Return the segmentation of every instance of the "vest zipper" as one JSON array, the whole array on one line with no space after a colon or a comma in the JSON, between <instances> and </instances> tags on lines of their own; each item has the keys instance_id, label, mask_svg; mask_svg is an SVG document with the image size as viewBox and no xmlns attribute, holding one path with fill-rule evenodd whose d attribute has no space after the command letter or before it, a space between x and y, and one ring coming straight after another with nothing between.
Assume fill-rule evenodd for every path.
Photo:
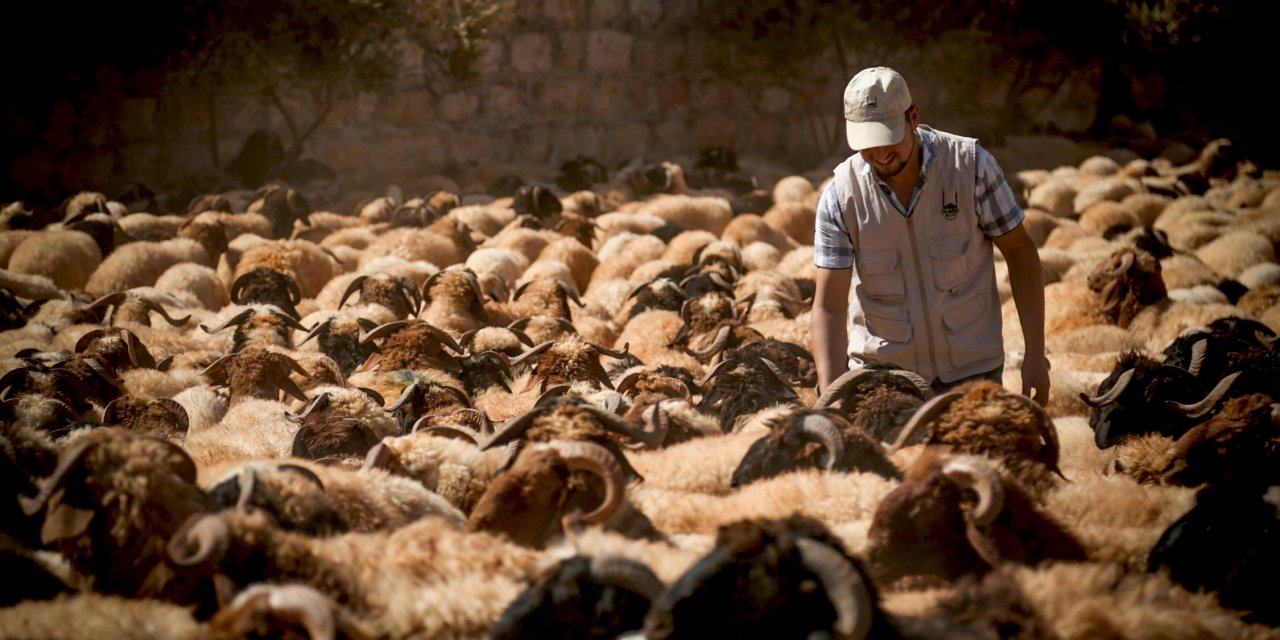
<instances>
[{"instance_id":1,"label":"vest zipper","mask_svg":"<svg viewBox=\"0 0 1280 640\"><path fill-rule=\"evenodd\" d=\"M936 351L932 329L931 313L926 292L926 285L923 278L916 235L914 230L913 217L909 215L906 219L918 287L918 297L921 303L924 317L923 323L929 354L929 361L932 367L932 377L938 377L941 370L938 365L936 358Z\"/></svg>"}]
</instances>

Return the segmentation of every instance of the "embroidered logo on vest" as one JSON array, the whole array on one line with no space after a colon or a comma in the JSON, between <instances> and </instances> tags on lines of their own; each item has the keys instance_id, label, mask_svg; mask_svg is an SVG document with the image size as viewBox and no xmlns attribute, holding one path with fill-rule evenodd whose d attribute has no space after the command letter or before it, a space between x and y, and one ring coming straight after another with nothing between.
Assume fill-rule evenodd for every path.
<instances>
[{"instance_id":1,"label":"embroidered logo on vest","mask_svg":"<svg viewBox=\"0 0 1280 640\"><path fill-rule=\"evenodd\" d=\"M945 219L949 221L955 220L958 215L960 210L958 206L958 191L954 193L952 201L946 201L945 196L944 197L944 203L942 207L941 212Z\"/></svg>"},{"instance_id":2,"label":"embroidered logo on vest","mask_svg":"<svg viewBox=\"0 0 1280 640\"><path fill-rule=\"evenodd\" d=\"M864 118L873 118L879 115L877 100L874 92L868 93L868 95L864 103Z\"/></svg>"}]
</instances>

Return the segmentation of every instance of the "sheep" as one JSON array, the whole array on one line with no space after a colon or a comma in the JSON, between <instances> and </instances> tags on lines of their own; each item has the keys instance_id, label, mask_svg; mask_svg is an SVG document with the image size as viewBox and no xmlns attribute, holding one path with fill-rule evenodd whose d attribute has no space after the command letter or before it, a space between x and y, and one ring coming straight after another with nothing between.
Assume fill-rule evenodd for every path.
<instances>
[{"instance_id":1,"label":"sheep","mask_svg":"<svg viewBox=\"0 0 1280 640\"><path fill-rule=\"evenodd\" d=\"M316 341L315 348L333 360L344 377L349 376L376 352L376 345L371 342L359 343L360 336L373 330L378 326L373 321L342 312L328 314L323 320L312 318L314 324L304 337L296 346L301 349L314 338Z\"/></svg>"},{"instance_id":2,"label":"sheep","mask_svg":"<svg viewBox=\"0 0 1280 640\"><path fill-rule=\"evenodd\" d=\"M213 311L229 304L230 298L226 286L211 267L194 263L180 263L169 268L158 277L154 285L156 290L198 306L206 310Z\"/></svg>"},{"instance_id":3,"label":"sheep","mask_svg":"<svg viewBox=\"0 0 1280 640\"><path fill-rule=\"evenodd\" d=\"M931 425L926 445L947 445L956 452L983 455L996 459L1034 496L1041 497L1056 486L1054 475L1061 476L1059 465L1060 446L1054 424L1039 405L1022 395L1007 391L998 383L982 380L963 384L954 390L931 399L919 407L909 422L905 425L890 449L891 454L913 439L918 429Z\"/></svg>"},{"instance_id":4,"label":"sheep","mask_svg":"<svg viewBox=\"0 0 1280 640\"><path fill-rule=\"evenodd\" d=\"M560 561L540 572L529 587L508 605L492 630L491 638L504 640L531 637L554 637L572 631L594 638L615 638L624 632L639 629L652 602L665 586L646 564L623 556L613 555L574 555Z\"/></svg>"},{"instance_id":5,"label":"sheep","mask_svg":"<svg viewBox=\"0 0 1280 640\"><path fill-rule=\"evenodd\" d=\"M826 388L814 403L814 409L837 407L850 423L876 440L883 443L894 442L917 409L934 395L927 381L912 372L890 368L866 367L851 370L841 375ZM915 444L914 440L906 444Z\"/></svg>"},{"instance_id":6,"label":"sheep","mask_svg":"<svg viewBox=\"0 0 1280 640\"><path fill-rule=\"evenodd\" d=\"M252 398L275 400L283 392L305 402L307 398L300 388L289 377L289 373L297 373L305 377L311 375L290 356L255 346L248 346L241 350L225 355L200 372L211 379L216 385L229 387L231 406L242 401Z\"/></svg>"},{"instance_id":7,"label":"sheep","mask_svg":"<svg viewBox=\"0 0 1280 640\"><path fill-rule=\"evenodd\" d=\"M626 346L620 351L583 339L575 334L569 334L556 340L544 342L527 350L509 361L511 366L517 366L528 360L533 360L532 374L524 391L538 387L540 393L545 393L550 386L581 381L587 381L611 389L615 388L600 362L601 356L622 359L629 356Z\"/></svg>"},{"instance_id":8,"label":"sheep","mask_svg":"<svg viewBox=\"0 0 1280 640\"><path fill-rule=\"evenodd\" d=\"M1158 433L1173 437L1181 436L1193 422L1186 414L1169 405L1168 401L1179 403L1194 403L1205 398L1221 399L1233 379L1229 377L1214 381L1216 387L1206 397L1203 383L1187 370L1171 365L1167 365L1134 351L1126 351L1117 359L1112 371L1098 386L1096 395L1090 396L1082 392L1080 399L1091 409L1089 422L1095 433L1095 442L1100 450L1116 445L1127 434Z\"/></svg>"},{"instance_id":9,"label":"sheep","mask_svg":"<svg viewBox=\"0 0 1280 640\"><path fill-rule=\"evenodd\" d=\"M797 516L781 520L744 520L719 528L714 548L692 566L654 600L644 620L644 638L735 636L744 637L826 636L844 638L877 637L894 626L879 606L879 597L871 580L866 579L861 562L844 549L844 545L817 520Z\"/></svg>"},{"instance_id":10,"label":"sheep","mask_svg":"<svg viewBox=\"0 0 1280 640\"><path fill-rule=\"evenodd\" d=\"M420 316L425 320L457 337L489 324L489 317L485 304L486 297L475 273L464 267L454 266L435 273L423 284L421 293L422 309Z\"/></svg>"},{"instance_id":11,"label":"sheep","mask_svg":"<svg viewBox=\"0 0 1280 640\"><path fill-rule=\"evenodd\" d=\"M461 347L451 335L423 320L413 319L386 323L360 335L358 343L362 345L386 336L376 353L365 362L360 370L376 370L387 372L403 369L439 369L451 373L461 372L457 354L464 353Z\"/></svg>"},{"instance_id":12,"label":"sheep","mask_svg":"<svg viewBox=\"0 0 1280 640\"><path fill-rule=\"evenodd\" d=\"M217 327L209 327L203 324L198 325L202 331L211 335L217 334L231 327L235 327L225 351L236 353L252 346L267 347L293 348L294 344L292 339L293 331L309 331L308 327L303 326L298 320L272 305L251 305L228 317ZM236 307L227 307L223 312L234 311Z\"/></svg>"},{"instance_id":13,"label":"sheep","mask_svg":"<svg viewBox=\"0 0 1280 640\"><path fill-rule=\"evenodd\" d=\"M474 443L443 436L440 431L425 429L401 436L385 438L369 452L362 468L366 470L380 470L413 480L444 498L464 513L470 513L496 475L512 461L512 452L507 447L480 452Z\"/></svg>"},{"instance_id":14,"label":"sheep","mask_svg":"<svg viewBox=\"0 0 1280 640\"><path fill-rule=\"evenodd\" d=\"M516 597L535 570L538 554L488 534L464 532L436 517L424 517L390 532L356 533L330 538L316 538L277 529L266 513L234 510L192 519L171 540L167 550L171 561L184 576L224 575L235 591L257 582L294 582L309 585L335 601L342 602L347 613L375 637L437 637L450 634L469 637L486 634L507 603ZM478 595L476 585L484 584L484 596Z\"/></svg>"},{"instance_id":15,"label":"sheep","mask_svg":"<svg viewBox=\"0 0 1280 640\"><path fill-rule=\"evenodd\" d=\"M242 276L260 268L272 269L288 276L296 283L298 292L297 299L316 297L328 282L336 275L335 258L315 243L299 240L271 240L257 243L243 252L235 266L232 282L238 281Z\"/></svg>"},{"instance_id":16,"label":"sheep","mask_svg":"<svg viewBox=\"0 0 1280 640\"><path fill-rule=\"evenodd\" d=\"M522 546L540 547L582 525L601 524L631 537L657 539L661 537L644 514L625 503L623 472L618 460L608 449L592 442L552 440L525 448L518 455L512 466L497 477L477 503L468 520L467 530L498 533ZM603 487L573 476L572 471L587 471L603 482Z\"/></svg>"},{"instance_id":17,"label":"sheep","mask_svg":"<svg viewBox=\"0 0 1280 640\"><path fill-rule=\"evenodd\" d=\"M159 242L133 242L120 247L102 259L83 286L90 295L99 296L136 287L153 285L164 272L175 265L186 262L195 263L204 266L213 266L201 244L186 238L176 238Z\"/></svg>"},{"instance_id":18,"label":"sheep","mask_svg":"<svg viewBox=\"0 0 1280 640\"><path fill-rule=\"evenodd\" d=\"M1272 396L1254 393L1240 396L1227 401L1213 417L1192 427L1172 444L1160 459L1156 471L1165 483L1196 487L1201 483L1268 486L1274 482L1274 454L1279 414Z\"/></svg>"},{"instance_id":19,"label":"sheep","mask_svg":"<svg viewBox=\"0 0 1280 640\"><path fill-rule=\"evenodd\" d=\"M60 288L66 290L85 289L91 276L103 261L104 254L88 233L72 230L46 230L28 236L15 246L5 266L12 273L43 276L50 279Z\"/></svg>"},{"instance_id":20,"label":"sheep","mask_svg":"<svg viewBox=\"0 0 1280 640\"><path fill-rule=\"evenodd\" d=\"M888 494L877 508L868 533L868 568L878 584L887 585L907 576L929 576L952 582L966 575L981 575L1009 561L1032 565L1047 561L1086 561L1086 550L1070 531L1036 506L1037 501L1019 482L1005 479L996 467L981 456L925 452L910 469L901 485ZM966 495L970 489L977 495L976 505Z\"/></svg>"},{"instance_id":21,"label":"sheep","mask_svg":"<svg viewBox=\"0 0 1280 640\"><path fill-rule=\"evenodd\" d=\"M89 579L96 592L166 599L181 603L190 595L173 588L174 575L166 569L164 547L188 517L214 509L216 503L196 486L196 467L189 455L176 445L154 438L134 435L115 428L101 428L80 437L60 455L57 469L43 482L38 496L21 499L27 515L44 514L41 538L46 546L61 552L75 571Z\"/></svg>"},{"instance_id":22,"label":"sheep","mask_svg":"<svg viewBox=\"0 0 1280 640\"><path fill-rule=\"evenodd\" d=\"M312 209L305 197L297 190L281 184L269 183L257 191L256 198L246 207L246 213L255 213L264 217L271 226L271 238L289 238L297 220L309 225L309 215Z\"/></svg>"},{"instance_id":23,"label":"sheep","mask_svg":"<svg viewBox=\"0 0 1280 640\"><path fill-rule=\"evenodd\" d=\"M699 410L719 417L721 428L725 433L736 430L744 417L770 406L795 402L799 397L774 364L760 358L744 358L724 359L696 383L705 391L698 405Z\"/></svg>"},{"instance_id":24,"label":"sheep","mask_svg":"<svg viewBox=\"0 0 1280 640\"><path fill-rule=\"evenodd\" d=\"M781 414L766 423L770 430L768 435L756 441L746 453L731 479L731 486L736 488L756 480L773 476L798 468L814 467L832 471L869 472L891 480L901 480L901 472L886 456L880 444L845 420L835 410L819 410L801 409L789 414ZM809 443L818 444L824 450L822 460L816 457Z\"/></svg>"},{"instance_id":25,"label":"sheep","mask_svg":"<svg viewBox=\"0 0 1280 640\"><path fill-rule=\"evenodd\" d=\"M149 399L130 396L123 396L108 403L103 411L102 422L106 425L118 426L133 432L169 440L179 439L187 433L190 421L186 410L178 403L170 398L155 398Z\"/></svg>"},{"instance_id":26,"label":"sheep","mask_svg":"<svg viewBox=\"0 0 1280 640\"><path fill-rule=\"evenodd\" d=\"M370 275L360 275L352 279L338 301L337 308L340 309L353 294L359 292L361 304L379 304L388 309L399 321L417 315L422 305L421 294L416 284L404 276L385 274L374 274Z\"/></svg>"}]
</instances>

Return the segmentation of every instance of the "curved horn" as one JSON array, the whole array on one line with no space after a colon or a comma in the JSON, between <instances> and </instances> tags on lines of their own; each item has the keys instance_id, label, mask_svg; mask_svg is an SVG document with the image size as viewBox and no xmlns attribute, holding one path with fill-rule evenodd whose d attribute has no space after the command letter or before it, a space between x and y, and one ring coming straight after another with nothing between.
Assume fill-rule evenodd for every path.
<instances>
[{"instance_id":1,"label":"curved horn","mask_svg":"<svg viewBox=\"0 0 1280 640\"><path fill-rule=\"evenodd\" d=\"M171 326L185 326L192 316L189 314L180 318L172 317L164 307L153 300L146 298L141 298L141 304L149 311L157 312Z\"/></svg>"},{"instance_id":2,"label":"curved horn","mask_svg":"<svg viewBox=\"0 0 1280 640\"><path fill-rule=\"evenodd\" d=\"M113 305L117 306L121 303L126 300L127 296L125 292L116 292L101 296L88 304L85 308L93 310L100 307Z\"/></svg>"},{"instance_id":3,"label":"curved horn","mask_svg":"<svg viewBox=\"0 0 1280 640\"><path fill-rule=\"evenodd\" d=\"M340 298L340 300L337 308L341 309L346 299L356 292L360 290L363 284L369 276L365 275L360 275L352 280Z\"/></svg>"},{"instance_id":4,"label":"curved horn","mask_svg":"<svg viewBox=\"0 0 1280 640\"><path fill-rule=\"evenodd\" d=\"M1004 490L1003 484L997 471L989 465L979 462L977 458L967 456L950 460L943 465L942 472L946 477L961 487L974 490L977 494L979 499L978 503L968 515L974 524L980 526L989 525L999 514L1003 508Z\"/></svg>"},{"instance_id":5,"label":"curved horn","mask_svg":"<svg viewBox=\"0 0 1280 640\"><path fill-rule=\"evenodd\" d=\"M530 358L535 357L551 347L556 342L553 340L548 340L526 350L519 355L510 359L510 365L514 366L519 364Z\"/></svg>"},{"instance_id":6,"label":"curved horn","mask_svg":"<svg viewBox=\"0 0 1280 640\"><path fill-rule=\"evenodd\" d=\"M324 330L331 327L333 321L332 317L326 320L318 322L310 329L301 341L296 344L300 347L305 344L320 334Z\"/></svg>"},{"instance_id":7,"label":"curved horn","mask_svg":"<svg viewBox=\"0 0 1280 640\"><path fill-rule=\"evenodd\" d=\"M437 434L449 437L465 439L475 444L479 445L482 438L480 434L465 428L457 425L441 424L426 426L422 425L433 416L424 416L415 422L411 431L412 433Z\"/></svg>"},{"instance_id":8,"label":"curved horn","mask_svg":"<svg viewBox=\"0 0 1280 640\"><path fill-rule=\"evenodd\" d=\"M909 370L896 369L889 372L909 381L920 391L923 398L928 399L933 397L933 391L931 385L921 376L917 373Z\"/></svg>"},{"instance_id":9,"label":"curved horn","mask_svg":"<svg viewBox=\"0 0 1280 640\"><path fill-rule=\"evenodd\" d=\"M845 389L854 387L857 379L872 370L864 368L857 368L843 373L830 383L827 387L815 401L814 408L819 409L829 407L839 398L845 394ZM845 398L845 400L856 400L856 398Z\"/></svg>"},{"instance_id":10,"label":"curved horn","mask_svg":"<svg viewBox=\"0 0 1280 640\"><path fill-rule=\"evenodd\" d=\"M370 449L361 468L361 471L367 471L373 469L381 469L388 470L398 465L398 457L394 451L383 442L380 442Z\"/></svg>"},{"instance_id":11,"label":"curved horn","mask_svg":"<svg viewBox=\"0 0 1280 640\"><path fill-rule=\"evenodd\" d=\"M302 410L298 413L286 412L286 418L292 422L300 422L308 416L323 402L327 406L332 394L328 392L324 392L310 399Z\"/></svg>"},{"instance_id":12,"label":"curved horn","mask_svg":"<svg viewBox=\"0 0 1280 640\"><path fill-rule=\"evenodd\" d=\"M1133 380L1135 373L1135 369L1128 369L1117 378L1115 384L1105 393L1097 396L1091 397L1082 392L1079 394L1082 401L1088 406L1095 409L1109 405L1117 401L1120 396Z\"/></svg>"},{"instance_id":13,"label":"curved horn","mask_svg":"<svg viewBox=\"0 0 1280 640\"><path fill-rule=\"evenodd\" d=\"M637 371L625 376L615 387L615 392L625 395L627 391L631 390L638 382L645 378L645 373L642 371Z\"/></svg>"},{"instance_id":14,"label":"curved horn","mask_svg":"<svg viewBox=\"0 0 1280 640\"><path fill-rule=\"evenodd\" d=\"M254 310L251 308L244 310L228 319L220 326L214 329L210 329L203 324L199 324L199 328L209 334L214 334L222 331L231 326L243 324L247 320L254 314Z\"/></svg>"},{"instance_id":15,"label":"curved horn","mask_svg":"<svg viewBox=\"0 0 1280 640\"><path fill-rule=\"evenodd\" d=\"M1203 367L1207 354L1208 340L1202 338L1194 343L1191 350L1190 361L1188 365L1188 372L1197 377Z\"/></svg>"},{"instance_id":16,"label":"curved horn","mask_svg":"<svg viewBox=\"0 0 1280 640\"><path fill-rule=\"evenodd\" d=\"M166 553L171 562L180 567L193 567L199 565L213 565L220 561L230 546L230 528L217 514L199 513L191 516L168 543L166 547Z\"/></svg>"},{"instance_id":17,"label":"curved horn","mask_svg":"<svg viewBox=\"0 0 1280 640\"><path fill-rule=\"evenodd\" d=\"M655 574L644 565L634 561L616 557L601 558L597 557L591 560L591 572L601 584L626 589L653 601L665 588Z\"/></svg>"},{"instance_id":18,"label":"curved horn","mask_svg":"<svg viewBox=\"0 0 1280 640\"><path fill-rule=\"evenodd\" d=\"M358 338L358 344L365 344L371 341L391 334L405 327L410 324L410 320L397 320L381 324L370 330L366 331L362 330Z\"/></svg>"},{"instance_id":19,"label":"curved horn","mask_svg":"<svg viewBox=\"0 0 1280 640\"><path fill-rule=\"evenodd\" d=\"M688 349L689 353L698 358L709 358L722 352L728 343L733 327L727 324L719 329L713 341L707 348L700 350Z\"/></svg>"},{"instance_id":20,"label":"curved horn","mask_svg":"<svg viewBox=\"0 0 1280 640\"><path fill-rule=\"evenodd\" d=\"M622 359L629 356L629 343L624 343L624 347L619 351L588 340L587 343L594 348L601 354L617 359Z\"/></svg>"},{"instance_id":21,"label":"curved horn","mask_svg":"<svg viewBox=\"0 0 1280 640\"><path fill-rule=\"evenodd\" d=\"M239 295L241 291L246 285L246 280L248 280L253 272L249 271L235 278L231 285L229 292L229 298L233 303L240 304L240 299Z\"/></svg>"},{"instance_id":22,"label":"curved horn","mask_svg":"<svg viewBox=\"0 0 1280 640\"><path fill-rule=\"evenodd\" d=\"M843 435L829 416L819 414L806 414L798 426L798 433L802 441L817 442L825 448L828 455L824 466L827 471L835 470L842 460L844 453L844 444Z\"/></svg>"},{"instance_id":23,"label":"curved horn","mask_svg":"<svg viewBox=\"0 0 1280 640\"><path fill-rule=\"evenodd\" d=\"M870 593L862 574L850 560L829 545L807 537L797 538L795 543L803 564L819 578L837 615L833 631L837 640L862 640L868 635L874 615Z\"/></svg>"},{"instance_id":24,"label":"curved horn","mask_svg":"<svg viewBox=\"0 0 1280 640\"><path fill-rule=\"evenodd\" d=\"M523 436L533 424L534 420L542 413L535 408L509 421L478 447L482 451L506 444Z\"/></svg>"},{"instance_id":25,"label":"curved horn","mask_svg":"<svg viewBox=\"0 0 1280 640\"><path fill-rule=\"evenodd\" d=\"M703 387L724 368L733 364L732 360L723 360L713 368L700 380L696 381L696 385L699 387Z\"/></svg>"},{"instance_id":26,"label":"curved horn","mask_svg":"<svg viewBox=\"0 0 1280 640\"><path fill-rule=\"evenodd\" d=\"M51 496L60 489L69 472L78 465L88 454L91 448L97 443L92 440L79 440L73 446L62 453L57 466L50 476L46 479L39 493L33 499L19 494L18 498L24 513L29 516L33 516L44 508Z\"/></svg>"},{"instance_id":27,"label":"curved horn","mask_svg":"<svg viewBox=\"0 0 1280 640\"><path fill-rule=\"evenodd\" d=\"M300 303L302 299L302 295L296 281L292 276L285 274L285 280L290 296L290 301L294 306ZM336 258L331 251L327 251L331 257L335 257L335 262L341 265L341 260L336 259Z\"/></svg>"},{"instance_id":28,"label":"curved horn","mask_svg":"<svg viewBox=\"0 0 1280 640\"><path fill-rule=\"evenodd\" d=\"M200 375L212 378L216 376L220 377L222 369L226 367L228 363L234 361L239 355L239 353L230 353L220 357L200 371Z\"/></svg>"},{"instance_id":29,"label":"curved horn","mask_svg":"<svg viewBox=\"0 0 1280 640\"><path fill-rule=\"evenodd\" d=\"M251 468L243 468L237 475L237 482L238 498L235 507L236 510L248 511L251 505L250 504L257 482L257 476L255 471Z\"/></svg>"},{"instance_id":30,"label":"curved horn","mask_svg":"<svg viewBox=\"0 0 1280 640\"><path fill-rule=\"evenodd\" d=\"M388 412L393 412L399 409L407 403L412 397L416 389L421 388L421 382L416 381L405 387L400 395L394 403L383 408Z\"/></svg>"},{"instance_id":31,"label":"curved horn","mask_svg":"<svg viewBox=\"0 0 1280 640\"><path fill-rule=\"evenodd\" d=\"M102 337L106 335L106 329L96 328L87 332L77 340L73 348L73 352L78 353L83 353L95 339Z\"/></svg>"},{"instance_id":32,"label":"curved horn","mask_svg":"<svg viewBox=\"0 0 1280 640\"><path fill-rule=\"evenodd\" d=\"M897 451L913 438L916 432L948 409L952 403L964 396L963 392L953 391L934 398L921 405L912 416L895 441L886 452L890 455Z\"/></svg>"},{"instance_id":33,"label":"curved horn","mask_svg":"<svg viewBox=\"0 0 1280 640\"><path fill-rule=\"evenodd\" d=\"M634 423L613 413L589 404L584 404L583 408L592 415L608 430L625 436L650 446L656 446L660 444L665 436L665 432L651 431L640 428Z\"/></svg>"},{"instance_id":34,"label":"curved horn","mask_svg":"<svg viewBox=\"0 0 1280 640\"><path fill-rule=\"evenodd\" d=\"M556 450L571 470L591 472L604 481L606 494L604 499L594 511L580 517L583 522L590 524L601 522L608 518L620 507L624 497L623 486L623 471L614 455L602 446L594 443L581 441L552 441L542 446Z\"/></svg>"},{"instance_id":35,"label":"curved horn","mask_svg":"<svg viewBox=\"0 0 1280 640\"><path fill-rule=\"evenodd\" d=\"M1219 402L1229 389L1231 385L1243 372L1236 372L1222 378L1208 394L1204 399L1192 404L1184 404L1171 400L1166 400L1166 405L1176 410L1189 418L1198 419L1204 416Z\"/></svg>"},{"instance_id":36,"label":"curved horn","mask_svg":"<svg viewBox=\"0 0 1280 640\"><path fill-rule=\"evenodd\" d=\"M185 434L189 429L190 415L184 406L171 398L158 398L153 401L167 408L176 417L180 430Z\"/></svg>"},{"instance_id":37,"label":"curved horn","mask_svg":"<svg viewBox=\"0 0 1280 640\"><path fill-rule=\"evenodd\" d=\"M1125 273L1133 266L1135 259L1134 253L1130 251L1125 251L1120 257L1120 263L1116 268L1101 270L1102 275L1110 277L1118 276Z\"/></svg>"},{"instance_id":38,"label":"curved horn","mask_svg":"<svg viewBox=\"0 0 1280 640\"><path fill-rule=\"evenodd\" d=\"M266 606L270 612L280 617L295 621L303 626L310 640L333 640L336 636L336 624L334 616L333 606L327 597L312 587L300 584L288 584L269 588L266 597Z\"/></svg>"}]
</instances>

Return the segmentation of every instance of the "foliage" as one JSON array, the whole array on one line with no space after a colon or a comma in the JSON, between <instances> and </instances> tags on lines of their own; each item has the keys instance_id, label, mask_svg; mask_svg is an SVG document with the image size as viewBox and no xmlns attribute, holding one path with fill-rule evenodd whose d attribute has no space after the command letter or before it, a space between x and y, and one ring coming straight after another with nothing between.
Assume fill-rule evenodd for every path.
<instances>
[{"instance_id":1,"label":"foliage","mask_svg":"<svg viewBox=\"0 0 1280 640\"><path fill-rule=\"evenodd\" d=\"M475 76L474 66L484 49L490 32L505 25L514 8L515 0L444 0L421 7L410 36L414 42L427 52L429 62L436 71L457 79L465 80Z\"/></svg>"}]
</instances>

